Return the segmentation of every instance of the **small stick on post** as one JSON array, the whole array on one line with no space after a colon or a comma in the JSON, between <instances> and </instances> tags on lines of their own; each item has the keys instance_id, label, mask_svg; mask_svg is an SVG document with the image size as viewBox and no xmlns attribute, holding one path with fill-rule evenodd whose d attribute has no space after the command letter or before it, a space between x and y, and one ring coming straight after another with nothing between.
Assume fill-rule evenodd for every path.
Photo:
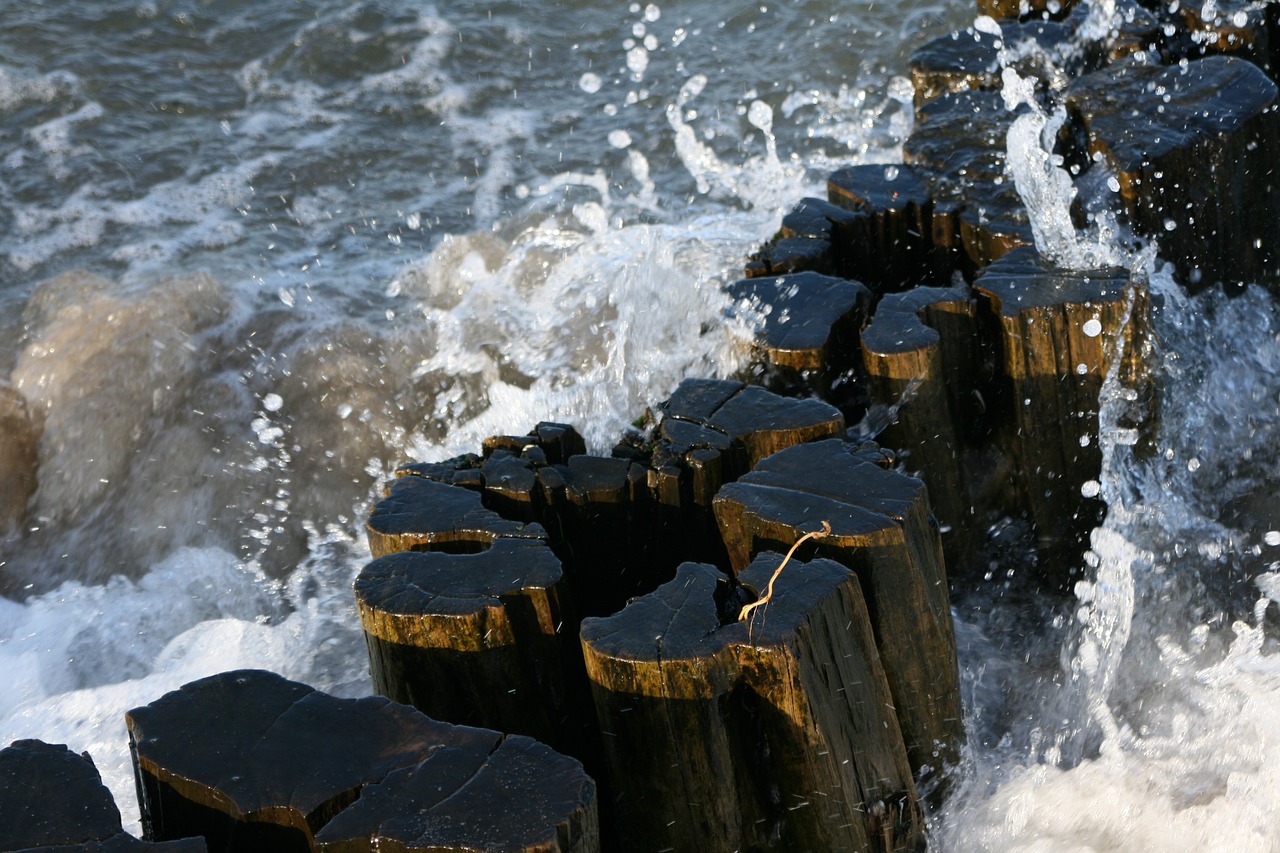
<instances>
[{"instance_id":1,"label":"small stick on post","mask_svg":"<svg viewBox=\"0 0 1280 853\"><path fill-rule=\"evenodd\" d=\"M807 540L824 538L831 533L831 524L827 521L823 521L821 530L808 532L799 538L791 547L770 578L765 595L753 602L744 605L739 614L738 621L745 621L750 612L755 608L763 606L771 600L775 582L800 545Z\"/></svg>"}]
</instances>

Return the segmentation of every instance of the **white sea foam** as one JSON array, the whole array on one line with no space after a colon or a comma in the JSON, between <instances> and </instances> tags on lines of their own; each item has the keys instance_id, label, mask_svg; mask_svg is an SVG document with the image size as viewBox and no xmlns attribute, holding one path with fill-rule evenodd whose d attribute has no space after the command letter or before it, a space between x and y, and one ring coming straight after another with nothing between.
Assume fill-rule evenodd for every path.
<instances>
[{"instance_id":1,"label":"white sea foam","mask_svg":"<svg viewBox=\"0 0 1280 853\"><path fill-rule=\"evenodd\" d=\"M136 583L118 577L103 585L88 586L72 582L20 605L6 601L0 608L0 668L8 681L0 702L0 743L28 737L68 744L73 750L90 752L121 809L129 829L138 832L133 778L124 723L125 712L197 678L234 668L265 668L345 695L369 690L362 657L351 628L351 602L319 587L321 582L342 590L361 551L357 548L343 560L312 559L309 566L316 575L283 585L217 549L181 549L158 563ZM313 542L320 556L350 548L349 539L333 531Z\"/></svg>"},{"instance_id":2,"label":"white sea foam","mask_svg":"<svg viewBox=\"0 0 1280 853\"><path fill-rule=\"evenodd\" d=\"M1106 456L1101 487L1110 507L1106 521L1093 535L1088 578L1077 585L1079 607L1063 637L1063 670L1031 691L1039 697L1017 707L1022 719L995 748L970 752L962 785L939 818L935 839L938 849L1036 852L1227 849L1268 852L1280 849L1270 819L1280 805L1280 732L1273 709L1280 682L1280 659L1264 625L1265 612L1280 593L1280 579L1261 555L1271 520L1266 504L1280 415L1273 380L1279 356L1276 307L1267 295L1255 291L1227 303L1219 293L1188 299L1165 271L1151 277L1162 306L1155 314L1164 357L1157 364L1162 425L1153 456L1134 458L1132 434L1113 423L1127 396L1113 394L1102 416ZM967 679L975 685L1020 678L1017 664L979 638L969 648ZM968 710L977 719L997 712L1006 699L979 687ZM1232 328L1233 334L1209 345L1207 327ZM1237 518L1223 510L1234 503L1244 505Z\"/></svg>"}]
</instances>

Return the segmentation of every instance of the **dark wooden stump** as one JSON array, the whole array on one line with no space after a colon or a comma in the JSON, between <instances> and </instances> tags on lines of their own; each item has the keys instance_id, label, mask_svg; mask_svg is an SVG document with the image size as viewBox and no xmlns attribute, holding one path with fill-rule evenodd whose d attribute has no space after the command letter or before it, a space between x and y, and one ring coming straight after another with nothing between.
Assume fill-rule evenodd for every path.
<instances>
[{"instance_id":1,"label":"dark wooden stump","mask_svg":"<svg viewBox=\"0 0 1280 853\"><path fill-rule=\"evenodd\" d=\"M599 849L593 786L577 762L536 741L522 736L505 736L493 750L446 747L434 752L420 764L391 771L383 781L365 787L359 799L329 822L316 836L316 853L379 853L383 851L435 853L439 851L559 853L588 853Z\"/></svg>"},{"instance_id":2,"label":"dark wooden stump","mask_svg":"<svg viewBox=\"0 0 1280 853\"><path fill-rule=\"evenodd\" d=\"M733 479L751 469L762 459L786 447L801 443L842 435L845 428L843 416L831 405L818 400L783 397L756 386L718 380L685 380L662 408L663 420L660 429L662 437L669 440L675 425L667 426L672 421L698 425L722 436L728 441L724 470L725 480Z\"/></svg>"},{"instance_id":3,"label":"dark wooden stump","mask_svg":"<svg viewBox=\"0 0 1280 853\"><path fill-rule=\"evenodd\" d=\"M877 440L905 454L905 467L928 485L932 507L942 526L949 554L961 553L971 540L975 498L982 479L968 471L966 450L986 435L983 389L989 379L982 376L982 343L978 327L977 306L967 289L918 288L881 299L871 323L862 331L861 347L873 400L893 408L895 421Z\"/></svg>"},{"instance_id":4,"label":"dark wooden stump","mask_svg":"<svg viewBox=\"0 0 1280 853\"><path fill-rule=\"evenodd\" d=\"M206 850L203 839L189 838L162 843L143 842L125 833L117 806L88 753L77 755L63 745L51 745L38 740L19 740L0 751L0 851L66 851L70 853L144 853L148 851L167 851L171 853L199 853Z\"/></svg>"},{"instance_id":5,"label":"dark wooden stump","mask_svg":"<svg viewBox=\"0 0 1280 853\"><path fill-rule=\"evenodd\" d=\"M497 513L484 507L480 498L474 491L452 487L425 477L410 475L397 478L390 485L384 498L376 504L366 525L367 538L374 557L411 550L426 550L459 553L475 553L489 546L499 537L546 541L546 531L539 525L505 519Z\"/></svg>"},{"instance_id":6,"label":"dark wooden stump","mask_svg":"<svg viewBox=\"0 0 1280 853\"><path fill-rule=\"evenodd\" d=\"M560 563L544 541L498 537L488 549L476 554L405 552L377 558L361 571L355 582L356 601L368 647L374 690L394 700L409 704L436 719L528 735L568 752L594 738L594 729L574 707L586 698L585 690L574 690L574 678L580 679L576 645L561 629L577 624L571 612L566 614L565 583Z\"/></svg>"},{"instance_id":7,"label":"dark wooden stump","mask_svg":"<svg viewBox=\"0 0 1280 853\"><path fill-rule=\"evenodd\" d=\"M836 223L832 233L833 252L837 273L861 281L877 293L892 292L920 284L946 284L956 269L960 256L960 240L956 212L951 207L938 208L925 177L906 164L849 166L833 172L828 181L829 201L858 214L852 219Z\"/></svg>"},{"instance_id":8,"label":"dark wooden stump","mask_svg":"<svg viewBox=\"0 0 1280 853\"><path fill-rule=\"evenodd\" d=\"M832 202L813 198L804 198L784 217L778 234L751 256L745 268L747 277L756 277L810 271L828 275L846 276L847 259L843 255L843 245L836 239L836 232L854 225L862 215Z\"/></svg>"},{"instance_id":9,"label":"dark wooden stump","mask_svg":"<svg viewBox=\"0 0 1280 853\"><path fill-rule=\"evenodd\" d=\"M1023 23L1008 19L1000 21L1002 35L968 28L929 41L913 52L910 61L910 73L915 93L914 102L917 110L943 94L974 89L1000 90L1002 69L998 58L1001 50L1006 49L1022 56L1012 66L1021 76L1035 78L1046 85L1057 72L1044 61L1046 56L1056 60L1056 65L1070 67L1071 61L1066 51L1072 32L1066 25L1042 20Z\"/></svg>"},{"instance_id":10,"label":"dark wooden stump","mask_svg":"<svg viewBox=\"0 0 1280 853\"><path fill-rule=\"evenodd\" d=\"M1132 387L1137 384L1138 355L1146 332L1146 283L1133 281L1128 270L1113 268L1080 271L1062 269L1045 260L1033 249L1018 249L987 268L975 281L975 290L986 298L1002 327L1001 370L1009 383L1008 396L1012 409L1009 448L1018 464L1026 506L1046 554L1079 547L1075 539L1100 519L1101 503L1082 493L1085 483L1098 477L1101 460L1098 438L1099 395L1104 379L1123 346L1128 357L1120 375Z\"/></svg>"},{"instance_id":11,"label":"dark wooden stump","mask_svg":"<svg viewBox=\"0 0 1280 853\"><path fill-rule=\"evenodd\" d=\"M519 761L514 771L497 758L507 738L498 732L439 723L411 708L380 697L355 700L338 699L267 672L238 670L194 682L126 715L141 801L144 831L154 840L203 834L212 852L411 849L391 847L381 836L442 839L431 850L596 850L595 785L575 761L551 754L539 770ZM330 823L359 800L359 814L327 832ZM468 827L458 826L457 803L470 803ZM524 785L541 791L535 799L514 791ZM517 739L515 751L536 754L522 737ZM567 838L566 846L547 846L547 839ZM356 837L352 827L365 828L376 835ZM428 781L439 767L451 769Z\"/></svg>"},{"instance_id":12,"label":"dark wooden stump","mask_svg":"<svg viewBox=\"0 0 1280 853\"><path fill-rule=\"evenodd\" d=\"M1211 57L1171 68L1126 61L1075 81L1068 90L1067 105L1085 130L1089 153L1102 159L1115 174L1119 195L1136 232L1159 239L1161 256L1174 262L1187 284L1194 288L1220 283L1235 288L1251 282L1265 282L1276 289L1280 262L1280 200L1274 166L1280 159L1280 117L1277 113L1277 87L1260 69L1246 61L1229 57Z\"/></svg>"},{"instance_id":13,"label":"dark wooden stump","mask_svg":"<svg viewBox=\"0 0 1280 853\"><path fill-rule=\"evenodd\" d=\"M922 816L858 582L843 566L821 559L808 564L793 562L780 575L770 602L746 622L737 621L743 592L711 565L682 564L676 578L611 618L583 620L582 639L615 784L623 849L638 851L834 850L905 851L923 849ZM742 580L763 590L782 556L766 554L741 573Z\"/></svg>"},{"instance_id":14,"label":"dark wooden stump","mask_svg":"<svg viewBox=\"0 0 1280 853\"><path fill-rule=\"evenodd\" d=\"M856 448L836 439L795 446L771 456L738 481L725 486L715 499L715 512L735 571L741 571L762 551L784 551L823 521L829 522L833 533L803 549L840 562L857 573L870 609L872 624L913 771L930 776L955 759L962 734L957 668L947 582L937 524L932 517L923 482L886 469L873 460L878 448Z\"/></svg>"},{"instance_id":15,"label":"dark wooden stump","mask_svg":"<svg viewBox=\"0 0 1280 853\"><path fill-rule=\"evenodd\" d=\"M725 288L733 299L746 301L763 314L764 324L756 338L756 358L762 369L760 380L770 391L802 397L815 396L837 405L847 418L860 416L866 404L861 365L857 360L858 333L865 321L872 294L860 282L811 273L746 279Z\"/></svg>"},{"instance_id":16,"label":"dark wooden stump","mask_svg":"<svg viewBox=\"0 0 1280 853\"><path fill-rule=\"evenodd\" d=\"M917 110L917 127L902 149L905 160L927 174L936 206L955 213L958 223L959 241L970 263L969 270L985 266L1014 247L1034 244L1026 209L1006 173L1006 138L1009 127L1017 114L1006 109L1000 92L978 90L944 93Z\"/></svg>"}]
</instances>

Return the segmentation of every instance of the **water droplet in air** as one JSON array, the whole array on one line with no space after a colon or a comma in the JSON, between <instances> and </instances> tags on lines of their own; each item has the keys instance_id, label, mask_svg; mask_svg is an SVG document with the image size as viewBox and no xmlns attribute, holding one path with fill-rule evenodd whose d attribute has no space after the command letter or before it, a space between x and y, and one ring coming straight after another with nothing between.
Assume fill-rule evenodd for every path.
<instances>
[{"instance_id":1,"label":"water droplet in air","mask_svg":"<svg viewBox=\"0 0 1280 853\"><path fill-rule=\"evenodd\" d=\"M620 129L615 129L608 134L607 138L609 143L614 147L620 149L624 149L628 147L632 144L632 139L627 131Z\"/></svg>"},{"instance_id":2,"label":"water droplet in air","mask_svg":"<svg viewBox=\"0 0 1280 853\"><path fill-rule=\"evenodd\" d=\"M602 78L598 75L588 71L581 76L578 84L580 89L589 94L593 94L599 91L603 84Z\"/></svg>"},{"instance_id":3,"label":"water droplet in air","mask_svg":"<svg viewBox=\"0 0 1280 853\"><path fill-rule=\"evenodd\" d=\"M1096 337L1101 334L1102 328L1100 321L1095 318L1086 322L1083 326L1082 331L1088 337Z\"/></svg>"},{"instance_id":4,"label":"water droplet in air","mask_svg":"<svg viewBox=\"0 0 1280 853\"><path fill-rule=\"evenodd\" d=\"M1095 497L1100 493L1101 489L1100 483L1095 480L1090 480L1081 485L1081 495L1086 498L1091 498Z\"/></svg>"},{"instance_id":5,"label":"water droplet in air","mask_svg":"<svg viewBox=\"0 0 1280 853\"><path fill-rule=\"evenodd\" d=\"M656 4L650 3L644 8L644 20L651 23L657 21L661 16L661 10Z\"/></svg>"},{"instance_id":6,"label":"water droplet in air","mask_svg":"<svg viewBox=\"0 0 1280 853\"><path fill-rule=\"evenodd\" d=\"M1170 218L1166 218L1163 224L1165 230L1171 232L1177 228L1177 224L1174 220Z\"/></svg>"},{"instance_id":7,"label":"water droplet in air","mask_svg":"<svg viewBox=\"0 0 1280 853\"><path fill-rule=\"evenodd\" d=\"M1270 530L1265 533L1264 538L1265 543L1270 546L1276 546L1280 545L1280 531L1276 530Z\"/></svg>"},{"instance_id":8,"label":"water droplet in air","mask_svg":"<svg viewBox=\"0 0 1280 853\"><path fill-rule=\"evenodd\" d=\"M269 412L275 412L280 410L283 405L283 400L280 395L273 393L269 393L262 398L263 408Z\"/></svg>"},{"instance_id":9,"label":"water droplet in air","mask_svg":"<svg viewBox=\"0 0 1280 853\"><path fill-rule=\"evenodd\" d=\"M1121 188L1120 182L1116 176L1110 176L1107 181L1108 188L1113 192L1119 192Z\"/></svg>"}]
</instances>

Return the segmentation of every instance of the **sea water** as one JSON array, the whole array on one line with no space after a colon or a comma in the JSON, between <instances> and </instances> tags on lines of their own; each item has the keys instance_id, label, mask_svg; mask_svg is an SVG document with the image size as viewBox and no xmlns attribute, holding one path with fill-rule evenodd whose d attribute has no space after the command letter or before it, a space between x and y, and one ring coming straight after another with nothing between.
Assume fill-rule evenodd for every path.
<instances>
[{"instance_id":1,"label":"sea water","mask_svg":"<svg viewBox=\"0 0 1280 853\"><path fill-rule=\"evenodd\" d=\"M397 462L472 451L481 438L550 419L576 423L596 450L687 375L724 375L740 363L751 330L719 291L790 206L841 164L897 161L912 119L904 59L915 45L974 21L968 2L692 2L129 2L73 0L55 4L0 2L0 378L21 393L41 426L39 487L24 529L8 532L0 556L0 743L31 736L90 751L135 831L137 817L122 713L192 679L234 667L263 667L348 697L371 690L349 584L368 555L359 530L377 487ZM1027 563L1012 555L955 602L970 740L931 833L934 850L1279 850L1263 821L1277 810L1280 733L1267 710L1280 688L1264 625L1280 556L1280 523L1269 515L1280 417L1280 317L1267 295L1185 297L1151 252L1141 259L1163 301L1156 312L1161 420L1153 454L1135 454L1131 435L1104 416L1105 469L1097 487L1114 509L1097 532L1074 600L1047 604L1018 594ZM1034 149L1048 116L1011 140L1046 211L1063 209L1061 176ZM1105 229L1069 236L1048 218L1043 233L1069 249L1129 251Z\"/></svg>"}]
</instances>

